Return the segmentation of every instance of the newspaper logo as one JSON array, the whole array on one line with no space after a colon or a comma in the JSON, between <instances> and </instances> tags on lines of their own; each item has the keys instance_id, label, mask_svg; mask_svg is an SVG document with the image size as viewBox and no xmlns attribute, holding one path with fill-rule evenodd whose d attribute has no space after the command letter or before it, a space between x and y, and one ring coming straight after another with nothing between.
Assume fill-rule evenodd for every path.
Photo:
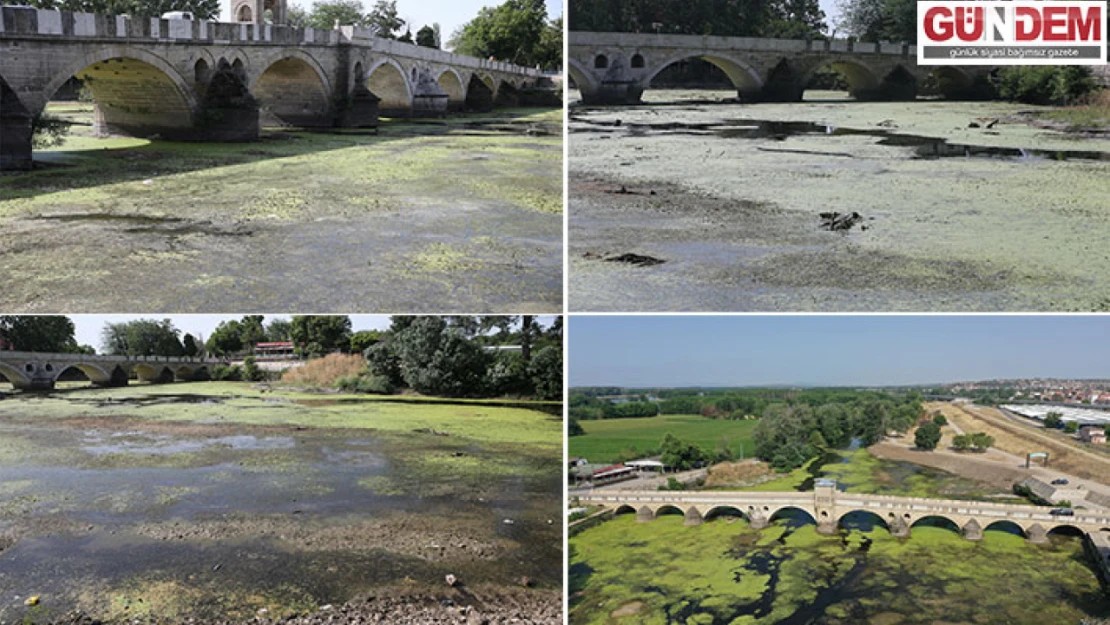
<instances>
[{"instance_id":1,"label":"newspaper logo","mask_svg":"<svg viewBox=\"0 0 1110 625\"><path fill-rule=\"evenodd\" d=\"M1106 29L1107 2L1103 1L991 0L970 0L966 1L934 1L918 2L918 40L917 51L918 65L1106 65L1107 34Z\"/></svg>"}]
</instances>

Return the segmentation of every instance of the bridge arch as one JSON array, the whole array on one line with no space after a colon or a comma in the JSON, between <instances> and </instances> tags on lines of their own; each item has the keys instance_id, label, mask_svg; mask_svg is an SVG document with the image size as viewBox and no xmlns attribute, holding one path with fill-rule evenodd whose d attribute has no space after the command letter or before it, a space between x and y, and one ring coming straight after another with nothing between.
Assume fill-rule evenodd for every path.
<instances>
[{"instance_id":1,"label":"bridge arch","mask_svg":"<svg viewBox=\"0 0 1110 625\"><path fill-rule=\"evenodd\" d=\"M258 101L264 123L308 127L332 125L330 100L331 88L327 76L316 60L300 50L284 50L279 57L268 63L249 86L251 92Z\"/></svg>"},{"instance_id":2,"label":"bridge arch","mask_svg":"<svg viewBox=\"0 0 1110 625\"><path fill-rule=\"evenodd\" d=\"M734 56L719 53L705 54L694 54L686 52L670 56L660 63L656 63L644 76L640 83L645 88L649 87L652 81L663 71L672 65L688 59L700 58L716 66L726 74L733 85L740 92L747 92L752 93L760 91L764 87L764 82L759 73L748 63Z\"/></svg>"},{"instance_id":3,"label":"bridge arch","mask_svg":"<svg viewBox=\"0 0 1110 625\"><path fill-rule=\"evenodd\" d=\"M465 108L469 111L487 111L492 110L494 94L492 88L476 73L471 75L466 88Z\"/></svg>"},{"instance_id":4,"label":"bridge arch","mask_svg":"<svg viewBox=\"0 0 1110 625\"><path fill-rule=\"evenodd\" d=\"M593 74L589 71L577 60L569 57L567 65L568 73L578 89L582 93L592 93L598 90L599 86L598 81L594 78Z\"/></svg>"},{"instance_id":5,"label":"bridge arch","mask_svg":"<svg viewBox=\"0 0 1110 625\"><path fill-rule=\"evenodd\" d=\"M704 520L707 521L722 517L734 517L749 520L749 518L739 506L723 505L717 505L708 509L704 515Z\"/></svg>"},{"instance_id":6,"label":"bridge arch","mask_svg":"<svg viewBox=\"0 0 1110 625\"><path fill-rule=\"evenodd\" d=\"M83 81L98 109L98 132L118 132L139 136L161 135L166 138L189 138L199 98L193 88L192 76L183 77L174 66L161 57L138 47L119 45L107 45L95 49L55 74L41 92L41 101L25 104L34 115L41 112L55 92L72 77L76 76Z\"/></svg>"},{"instance_id":7,"label":"bridge arch","mask_svg":"<svg viewBox=\"0 0 1110 625\"><path fill-rule=\"evenodd\" d=\"M462 79L458 72L451 68L446 68L436 77L436 81L440 86L448 95L448 107L455 110L462 108L465 104L467 96L465 87Z\"/></svg>"},{"instance_id":8,"label":"bridge arch","mask_svg":"<svg viewBox=\"0 0 1110 625\"><path fill-rule=\"evenodd\" d=\"M881 74L862 61L852 57L836 57L816 62L807 67L795 69L786 59L782 59L769 76L768 83L777 82L783 83L794 79L794 75L798 75L797 84L800 91L797 96L800 100L803 91L811 82L818 71L827 68L840 72L845 78L849 87L849 94L856 98L865 98L879 90L881 79ZM789 70L790 74L775 76L776 72L781 73Z\"/></svg>"},{"instance_id":9,"label":"bridge arch","mask_svg":"<svg viewBox=\"0 0 1110 625\"><path fill-rule=\"evenodd\" d=\"M913 520L910 526L911 529L917 527L937 527L953 531L959 535L961 532L961 528L956 522L943 515L925 515Z\"/></svg>"},{"instance_id":10,"label":"bridge arch","mask_svg":"<svg viewBox=\"0 0 1110 625\"><path fill-rule=\"evenodd\" d=\"M936 91L946 98L958 98L970 95L975 83L974 78L959 66L940 66L932 69L927 77L934 82Z\"/></svg>"},{"instance_id":11,"label":"bridge arch","mask_svg":"<svg viewBox=\"0 0 1110 625\"><path fill-rule=\"evenodd\" d=\"M22 388L30 385L31 381L20 368L14 367L4 362L0 362L0 376L2 376L15 388Z\"/></svg>"},{"instance_id":12,"label":"bridge arch","mask_svg":"<svg viewBox=\"0 0 1110 625\"><path fill-rule=\"evenodd\" d=\"M626 514L635 514L637 511L635 507L629 504L623 504L614 509L614 517L619 515Z\"/></svg>"},{"instance_id":13,"label":"bridge arch","mask_svg":"<svg viewBox=\"0 0 1110 625\"><path fill-rule=\"evenodd\" d=\"M809 511L803 508L795 506L783 506L773 510L766 510L771 513L766 516L769 523L782 519L797 519L802 518L806 519L808 523L818 524L818 519Z\"/></svg>"},{"instance_id":14,"label":"bridge arch","mask_svg":"<svg viewBox=\"0 0 1110 625\"><path fill-rule=\"evenodd\" d=\"M55 377L55 381L61 380L69 371L74 370L78 371L86 377L88 381L96 385L105 386L109 385L112 380L112 373L95 364L89 363L75 363L61 368Z\"/></svg>"},{"instance_id":15,"label":"bridge arch","mask_svg":"<svg viewBox=\"0 0 1110 625\"><path fill-rule=\"evenodd\" d=\"M656 508L654 512L654 517L656 518L667 515L674 515L685 516L685 512L677 505L671 504L663 504Z\"/></svg>"},{"instance_id":16,"label":"bridge arch","mask_svg":"<svg viewBox=\"0 0 1110 625\"><path fill-rule=\"evenodd\" d=\"M1059 523L1047 528L1046 534L1050 535L1054 534L1061 535L1075 536L1080 537L1084 536L1086 532L1072 523Z\"/></svg>"},{"instance_id":17,"label":"bridge arch","mask_svg":"<svg viewBox=\"0 0 1110 625\"><path fill-rule=\"evenodd\" d=\"M844 512L836 520L836 525L841 528L848 529L858 529L862 531L872 531L876 526L880 526L890 532L891 528L890 522L894 520L885 518L878 513L862 509L855 509Z\"/></svg>"},{"instance_id":18,"label":"bridge arch","mask_svg":"<svg viewBox=\"0 0 1110 625\"><path fill-rule=\"evenodd\" d=\"M985 533L991 531L998 531L1017 535L1028 538L1028 533L1025 528L1017 522L1006 520L997 520L986 525L982 531Z\"/></svg>"},{"instance_id":19,"label":"bridge arch","mask_svg":"<svg viewBox=\"0 0 1110 625\"><path fill-rule=\"evenodd\" d=\"M154 384L168 383L173 381L175 377L173 370L164 364L157 364L140 363L135 365L134 369L137 376L140 381L146 382Z\"/></svg>"},{"instance_id":20,"label":"bridge arch","mask_svg":"<svg viewBox=\"0 0 1110 625\"><path fill-rule=\"evenodd\" d=\"M367 88L380 99L379 107L386 116L403 116L411 113L413 98L412 88L407 77L407 73L400 64L391 59L382 59L372 66L367 73Z\"/></svg>"},{"instance_id":21,"label":"bridge arch","mask_svg":"<svg viewBox=\"0 0 1110 625\"><path fill-rule=\"evenodd\" d=\"M519 94L517 89L511 81L503 79L498 84L495 93L495 105L506 107L514 107L519 105Z\"/></svg>"}]
</instances>

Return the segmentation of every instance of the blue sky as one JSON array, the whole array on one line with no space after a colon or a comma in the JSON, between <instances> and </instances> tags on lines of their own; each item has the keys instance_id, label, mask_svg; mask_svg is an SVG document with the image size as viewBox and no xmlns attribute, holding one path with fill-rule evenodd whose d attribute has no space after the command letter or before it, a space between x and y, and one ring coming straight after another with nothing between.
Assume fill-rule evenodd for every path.
<instances>
[{"instance_id":1,"label":"blue sky","mask_svg":"<svg viewBox=\"0 0 1110 625\"><path fill-rule=\"evenodd\" d=\"M573 316L568 323L570 384L574 386L741 386L774 384L876 386L1000 378L1038 377L1110 378L1110 317L1074 316L805 316Z\"/></svg>"},{"instance_id":2,"label":"blue sky","mask_svg":"<svg viewBox=\"0 0 1110 625\"><path fill-rule=\"evenodd\" d=\"M441 26L445 44L455 30L462 25L474 18L483 6L495 7L503 3L499 1L455 0L397 0L397 6L400 17L410 23L414 34L421 26L438 22ZM563 14L563 0L546 0L549 18L553 19ZM287 0L290 6L298 6L310 11L314 0ZM376 0L362 0L364 8L368 13L372 8ZM228 11L229 3L225 1L221 20L225 21L229 20Z\"/></svg>"}]
</instances>

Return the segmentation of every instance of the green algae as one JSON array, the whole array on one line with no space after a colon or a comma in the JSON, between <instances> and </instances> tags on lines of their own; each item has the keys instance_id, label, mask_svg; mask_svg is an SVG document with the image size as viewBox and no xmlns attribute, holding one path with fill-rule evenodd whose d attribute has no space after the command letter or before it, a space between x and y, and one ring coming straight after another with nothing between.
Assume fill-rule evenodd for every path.
<instances>
[{"instance_id":1,"label":"green algae","mask_svg":"<svg viewBox=\"0 0 1110 625\"><path fill-rule=\"evenodd\" d=\"M570 537L572 605L570 622L577 624L676 622L664 616L679 613L711 623L776 623L791 616L821 617L831 624L867 622L871 617L883 622L930 623L936 621L968 623L996 622L1001 613L1006 623L1022 624L1078 622L1081 617L1110 614L1110 601L1103 594L1077 540L1065 539L1046 546L1029 545L1020 537L990 530L980 542L965 541L952 531L928 527L915 528L911 539L899 540L882 529L866 533L854 531L831 537L819 536L811 524L788 532L778 524L757 532L742 521L715 520L696 527L685 527L681 516L663 516L649 523L637 524L632 515L624 515ZM620 617L618 609L637 601L644 605L635 616Z\"/></svg>"}]
</instances>

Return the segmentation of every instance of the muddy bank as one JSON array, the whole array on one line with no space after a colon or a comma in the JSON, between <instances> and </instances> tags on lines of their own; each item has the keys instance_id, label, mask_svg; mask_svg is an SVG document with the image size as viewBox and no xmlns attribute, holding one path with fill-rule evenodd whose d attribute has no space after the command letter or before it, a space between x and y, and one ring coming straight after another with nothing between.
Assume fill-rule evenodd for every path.
<instances>
[{"instance_id":1,"label":"muddy bank","mask_svg":"<svg viewBox=\"0 0 1110 625\"><path fill-rule=\"evenodd\" d=\"M265 625L287 624L294 625L314 625L320 623L397 623L403 625L437 625L445 623L464 623L468 625L497 625L515 623L523 625L558 625L562 623L562 593L530 593L519 591L479 589L460 588L399 599L406 593L402 588L385 595L371 596L337 606L328 605L310 614L276 619L270 618L268 610L262 609L254 618L244 621L189 621L197 625L236 625L242 623ZM54 621L54 625L106 625L105 623L81 612L74 612Z\"/></svg>"},{"instance_id":2,"label":"muddy bank","mask_svg":"<svg viewBox=\"0 0 1110 625\"><path fill-rule=\"evenodd\" d=\"M1110 231L1102 201L1110 160L1110 141L1085 140L1008 121L1019 109L1000 103L860 103L835 101L752 105L686 103L679 105L574 110L570 127L570 308L577 310L860 310L1101 310L1110 304L1110 259L1099 243ZM822 228L828 214L859 215L848 229ZM650 265L603 261L625 255L655 259Z\"/></svg>"},{"instance_id":3,"label":"muddy bank","mask_svg":"<svg viewBox=\"0 0 1110 625\"><path fill-rule=\"evenodd\" d=\"M435 312L446 299L468 310L491 312L551 312L561 308L562 216L561 133L551 132L562 111L517 110L501 113L499 118L465 117L435 124L389 122L378 133L265 131L261 142L246 144L193 144L120 138L98 139L76 132L62 147L35 154L50 166L33 172L0 176L0 252L5 272L1 284L9 312L62 311L166 310L267 309L293 313L320 310Z\"/></svg>"},{"instance_id":4,"label":"muddy bank","mask_svg":"<svg viewBox=\"0 0 1110 625\"><path fill-rule=\"evenodd\" d=\"M880 443L868 448L869 452L878 459L908 462L937 469L973 480L1004 492L1011 490L1014 484L1018 483L1031 476L1031 472L1019 468L1005 466L998 463L973 457L967 457L918 451L904 446L890 443Z\"/></svg>"},{"instance_id":5,"label":"muddy bank","mask_svg":"<svg viewBox=\"0 0 1110 625\"><path fill-rule=\"evenodd\" d=\"M305 406L297 393L261 393L244 383L197 383L195 396L183 385L170 396L153 387L69 392L52 396L14 396L0 405L0 589L0 622L50 622L76 610L105 622L243 622L261 613L283 618L384 594L423 606L428 597L452 594L444 581L451 574L463 583L454 604L484 607L481 597L510 596L504 607L546 605L561 587L560 466L557 420L540 412L485 406L380 403L369 400ZM447 436L416 432L422 422ZM23 604L32 595L40 598L36 605Z\"/></svg>"}]
</instances>

